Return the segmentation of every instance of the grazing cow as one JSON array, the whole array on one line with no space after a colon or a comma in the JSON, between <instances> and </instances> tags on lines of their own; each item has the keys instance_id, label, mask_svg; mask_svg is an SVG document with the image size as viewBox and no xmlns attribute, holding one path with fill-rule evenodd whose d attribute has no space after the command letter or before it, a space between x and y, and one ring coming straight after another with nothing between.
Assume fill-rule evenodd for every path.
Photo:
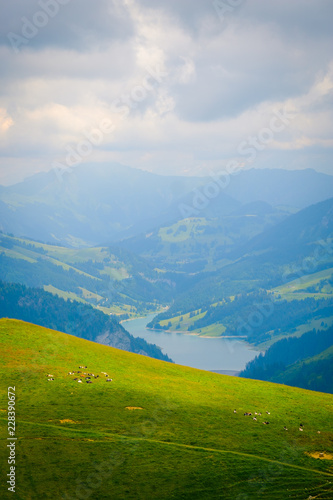
<instances>
[{"instance_id":1,"label":"grazing cow","mask_svg":"<svg viewBox=\"0 0 333 500\"><path fill-rule=\"evenodd\" d=\"M252 418L254 419L252 420L257 421L257 418L255 417Z\"/></svg>"},{"instance_id":2,"label":"grazing cow","mask_svg":"<svg viewBox=\"0 0 333 500\"><path fill-rule=\"evenodd\" d=\"M303 428L301 427L300 426L299 431L303 431Z\"/></svg>"},{"instance_id":3,"label":"grazing cow","mask_svg":"<svg viewBox=\"0 0 333 500\"><path fill-rule=\"evenodd\" d=\"M233 413L237 413L236 409L234 409Z\"/></svg>"},{"instance_id":4,"label":"grazing cow","mask_svg":"<svg viewBox=\"0 0 333 500\"><path fill-rule=\"evenodd\" d=\"M304 424L300 423L300 427L303 427L303 425Z\"/></svg>"},{"instance_id":5,"label":"grazing cow","mask_svg":"<svg viewBox=\"0 0 333 500\"><path fill-rule=\"evenodd\" d=\"M286 426L284 426L284 430L287 431L288 430Z\"/></svg>"},{"instance_id":6,"label":"grazing cow","mask_svg":"<svg viewBox=\"0 0 333 500\"><path fill-rule=\"evenodd\" d=\"M50 378L50 379L47 380L49 381L54 381L54 378Z\"/></svg>"},{"instance_id":7,"label":"grazing cow","mask_svg":"<svg viewBox=\"0 0 333 500\"><path fill-rule=\"evenodd\" d=\"M270 415L270 412L266 411L267 414Z\"/></svg>"},{"instance_id":8,"label":"grazing cow","mask_svg":"<svg viewBox=\"0 0 333 500\"><path fill-rule=\"evenodd\" d=\"M90 380L86 380L86 383L90 384L89 383L91 384L93 382Z\"/></svg>"},{"instance_id":9,"label":"grazing cow","mask_svg":"<svg viewBox=\"0 0 333 500\"><path fill-rule=\"evenodd\" d=\"M98 376L100 375L98 375L94 377L95 379L100 377Z\"/></svg>"},{"instance_id":10,"label":"grazing cow","mask_svg":"<svg viewBox=\"0 0 333 500\"><path fill-rule=\"evenodd\" d=\"M76 381L79 379L77 378L72 379L75 381Z\"/></svg>"},{"instance_id":11,"label":"grazing cow","mask_svg":"<svg viewBox=\"0 0 333 500\"><path fill-rule=\"evenodd\" d=\"M81 383L82 383L82 380L80 379L76 382Z\"/></svg>"},{"instance_id":12,"label":"grazing cow","mask_svg":"<svg viewBox=\"0 0 333 500\"><path fill-rule=\"evenodd\" d=\"M109 378L105 381L107 382L111 382L113 380Z\"/></svg>"},{"instance_id":13,"label":"grazing cow","mask_svg":"<svg viewBox=\"0 0 333 500\"><path fill-rule=\"evenodd\" d=\"M263 424L268 425L270 423L268 421L264 421Z\"/></svg>"},{"instance_id":14,"label":"grazing cow","mask_svg":"<svg viewBox=\"0 0 333 500\"><path fill-rule=\"evenodd\" d=\"M317 431L318 434L322 433L320 432L322 431Z\"/></svg>"},{"instance_id":15,"label":"grazing cow","mask_svg":"<svg viewBox=\"0 0 333 500\"><path fill-rule=\"evenodd\" d=\"M261 416L263 414L260 412L259 411L258 416Z\"/></svg>"},{"instance_id":16,"label":"grazing cow","mask_svg":"<svg viewBox=\"0 0 333 500\"><path fill-rule=\"evenodd\" d=\"M55 377L51 374L46 375L49 377Z\"/></svg>"}]
</instances>

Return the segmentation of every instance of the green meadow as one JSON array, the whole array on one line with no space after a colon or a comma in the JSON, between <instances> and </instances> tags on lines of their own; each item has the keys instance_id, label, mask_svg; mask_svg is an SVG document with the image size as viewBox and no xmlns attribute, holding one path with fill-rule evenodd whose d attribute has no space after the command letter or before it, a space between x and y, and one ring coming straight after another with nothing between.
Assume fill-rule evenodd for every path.
<instances>
[{"instance_id":1,"label":"green meadow","mask_svg":"<svg viewBox=\"0 0 333 500\"><path fill-rule=\"evenodd\" d=\"M97 309L103 310L106 314L123 315L130 317L135 317L159 310L161 305L158 298L154 299L159 290L154 290L153 297L151 290L142 292L143 288L142 283L137 283L138 276L147 285L151 273L155 277L155 272L139 260L123 252L118 256L113 253L109 247L97 247L77 249L41 243L33 240L6 235L2 233L0 239L0 264L3 281L21 282L29 286L42 286L47 291L62 298L90 304ZM111 294L114 300L108 299Z\"/></svg>"},{"instance_id":2,"label":"green meadow","mask_svg":"<svg viewBox=\"0 0 333 500\"><path fill-rule=\"evenodd\" d=\"M6 488L7 460L7 387L16 386L16 498L20 500L41 499L184 499L305 499L333 499L333 396L270 383L220 375L177 365L122 351L16 320L1 319L0 324L0 350L1 404L0 408L1 440L0 455L1 465L0 480L1 498L15 498ZM71 371L91 373L98 377L90 384L74 381L82 374L68 375ZM254 412L263 414L253 421ZM104 371L113 382L107 382ZM244 416L244 412L251 412L253 416ZM301 422L305 431L298 431ZM55 381L47 381L51 374Z\"/></svg>"},{"instance_id":3,"label":"green meadow","mask_svg":"<svg viewBox=\"0 0 333 500\"><path fill-rule=\"evenodd\" d=\"M299 278L277 287L272 290L273 293L281 296L281 298L288 300L301 300L308 297L321 298L331 297L333 292L333 288L329 281L332 280L333 274L333 268L329 268L309 275L304 275Z\"/></svg>"}]
</instances>

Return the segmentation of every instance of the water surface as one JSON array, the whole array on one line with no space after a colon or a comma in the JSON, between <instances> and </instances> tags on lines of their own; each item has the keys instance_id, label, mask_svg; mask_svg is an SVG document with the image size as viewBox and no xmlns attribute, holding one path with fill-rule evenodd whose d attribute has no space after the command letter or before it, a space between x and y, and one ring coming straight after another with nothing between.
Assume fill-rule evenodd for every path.
<instances>
[{"instance_id":1,"label":"water surface","mask_svg":"<svg viewBox=\"0 0 333 500\"><path fill-rule=\"evenodd\" d=\"M154 331L146 329L146 325L156 316L153 314L146 317L123 322L123 327L134 336L144 338L147 342L155 344L161 348L163 353L168 355L175 363L205 370L237 372L245 368L246 363L254 358L258 353L250 348L249 344L242 340L235 339L205 338L174 332Z\"/></svg>"}]
</instances>

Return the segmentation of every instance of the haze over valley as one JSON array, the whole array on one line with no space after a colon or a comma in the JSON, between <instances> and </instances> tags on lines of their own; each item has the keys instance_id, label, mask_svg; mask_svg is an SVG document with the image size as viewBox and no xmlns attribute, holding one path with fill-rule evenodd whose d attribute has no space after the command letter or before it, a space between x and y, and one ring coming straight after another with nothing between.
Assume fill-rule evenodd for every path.
<instances>
[{"instance_id":1,"label":"haze over valley","mask_svg":"<svg viewBox=\"0 0 333 500\"><path fill-rule=\"evenodd\" d=\"M332 0L122 0L21 0L0 2L0 432L0 498L6 500L221 500L333 500L333 88L332 27L333 5Z\"/></svg>"}]
</instances>

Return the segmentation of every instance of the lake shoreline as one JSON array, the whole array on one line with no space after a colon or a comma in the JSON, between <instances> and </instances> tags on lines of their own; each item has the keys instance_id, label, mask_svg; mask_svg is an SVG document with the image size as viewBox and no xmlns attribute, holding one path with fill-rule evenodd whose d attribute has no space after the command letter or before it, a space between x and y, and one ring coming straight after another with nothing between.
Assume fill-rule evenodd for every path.
<instances>
[{"instance_id":1,"label":"lake shoreline","mask_svg":"<svg viewBox=\"0 0 333 500\"><path fill-rule=\"evenodd\" d=\"M236 375L245 368L247 362L251 361L259 353L255 352L255 347L248 343L245 336L221 336L217 337L200 335L193 332L175 330L177 331L149 328L146 327L156 314L151 314L138 318L128 319L126 324L123 325L132 336L142 338L148 342L156 345L176 363L181 365L228 375Z\"/></svg>"},{"instance_id":2,"label":"lake shoreline","mask_svg":"<svg viewBox=\"0 0 333 500\"><path fill-rule=\"evenodd\" d=\"M186 330L187 331L179 330L170 330L151 328L146 326L146 329L152 331L158 332L173 333L178 333L185 334L185 335L197 337L211 339L220 339L218 338L225 339L247 339L247 336L226 336L222 335L214 336L201 335L196 333L192 333Z\"/></svg>"}]
</instances>

